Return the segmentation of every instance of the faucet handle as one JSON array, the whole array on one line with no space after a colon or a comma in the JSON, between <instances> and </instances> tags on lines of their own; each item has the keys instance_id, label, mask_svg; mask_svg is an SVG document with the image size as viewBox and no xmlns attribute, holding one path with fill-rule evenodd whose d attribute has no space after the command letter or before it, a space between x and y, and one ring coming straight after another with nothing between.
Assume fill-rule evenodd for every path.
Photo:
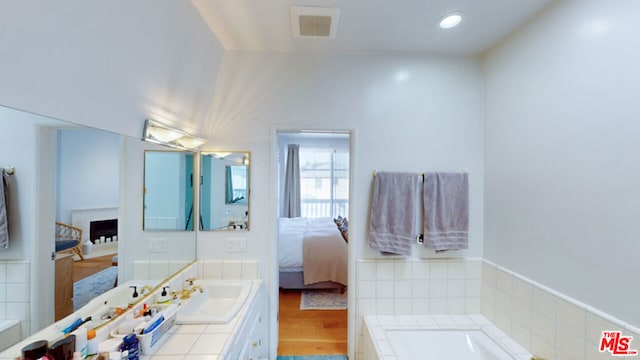
<instances>
[{"instance_id":1,"label":"faucet handle","mask_svg":"<svg viewBox=\"0 0 640 360\"><path fill-rule=\"evenodd\" d=\"M191 278L187 278L185 281L189 283L190 286L193 286L194 285L194 281L197 279L194 277L189 277Z\"/></svg>"}]
</instances>

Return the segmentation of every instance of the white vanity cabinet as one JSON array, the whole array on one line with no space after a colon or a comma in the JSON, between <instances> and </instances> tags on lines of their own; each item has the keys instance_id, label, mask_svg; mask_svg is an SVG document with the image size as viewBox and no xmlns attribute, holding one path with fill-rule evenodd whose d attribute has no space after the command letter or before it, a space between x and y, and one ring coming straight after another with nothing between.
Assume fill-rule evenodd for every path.
<instances>
[{"instance_id":1,"label":"white vanity cabinet","mask_svg":"<svg viewBox=\"0 0 640 360\"><path fill-rule=\"evenodd\" d=\"M233 355L229 358L241 360L255 360L268 358L268 327L266 315L267 301L266 291L263 284L261 285L252 303L249 307L235 336L233 343Z\"/></svg>"}]
</instances>

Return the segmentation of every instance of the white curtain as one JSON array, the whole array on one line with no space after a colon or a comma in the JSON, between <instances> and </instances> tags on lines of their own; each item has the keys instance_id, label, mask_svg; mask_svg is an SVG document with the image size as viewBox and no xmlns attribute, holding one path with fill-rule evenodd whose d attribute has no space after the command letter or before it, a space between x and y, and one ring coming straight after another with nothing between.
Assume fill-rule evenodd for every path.
<instances>
[{"instance_id":1,"label":"white curtain","mask_svg":"<svg viewBox=\"0 0 640 360\"><path fill-rule=\"evenodd\" d=\"M301 206L300 183L299 149L299 144L289 144L288 149L286 162L285 177L284 192L282 213L282 217L292 218L301 216Z\"/></svg>"}]
</instances>

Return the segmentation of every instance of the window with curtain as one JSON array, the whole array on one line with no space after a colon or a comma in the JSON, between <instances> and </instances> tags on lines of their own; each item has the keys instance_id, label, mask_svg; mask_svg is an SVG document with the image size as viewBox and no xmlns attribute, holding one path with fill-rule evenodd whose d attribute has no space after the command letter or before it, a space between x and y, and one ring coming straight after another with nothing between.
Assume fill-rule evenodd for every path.
<instances>
[{"instance_id":1,"label":"window with curtain","mask_svg":"<svg viewBox=\"0 0 640 360\"><path fill-rule=\"evenodd\" d=\"M347 217L348 213L349 179L349 154L347 149L342 150L330 147L307 146L301 145L299 150L300 172L301 217L335 217L340 216Z\"/></svg>"}]
</instances>

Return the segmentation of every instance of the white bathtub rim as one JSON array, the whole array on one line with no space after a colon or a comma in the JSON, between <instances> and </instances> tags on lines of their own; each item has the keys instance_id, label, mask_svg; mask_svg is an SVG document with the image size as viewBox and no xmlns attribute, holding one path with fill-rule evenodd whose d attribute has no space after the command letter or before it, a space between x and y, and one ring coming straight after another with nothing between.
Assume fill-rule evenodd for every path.
<instances>
[{"instance_id":1,"label":"white bathtub rim","mask_svg":"<svg viewBox=\"0 0 640 360\"><path fill-rule=\"evenodd\" d=\"M14 327L20 325L20 321L18 320L0 320L0 333L1 333Z\"/></svg>"},{"instance_id":2,"label":"white bathtub rim","mask_svg":"<svg viewBox=\"0 0 640 360\"><path fill-rule=\"evenodd\" d=\"M379 359L394 358L395 354L387 337L386 332L389 330L436 330L481 331L514 359L530 358L532 354L483 316L479 314L461 315L444 315L432 315L384 316L368 315L363 318L365 327L369 330L374 349ZM397 319L408 318L412 317L426 319L433 318L433 322L426 321L426 322L411 324L401 324ZM392 321L396 319L395 323Z\"/></svg>"}]
</instances>

